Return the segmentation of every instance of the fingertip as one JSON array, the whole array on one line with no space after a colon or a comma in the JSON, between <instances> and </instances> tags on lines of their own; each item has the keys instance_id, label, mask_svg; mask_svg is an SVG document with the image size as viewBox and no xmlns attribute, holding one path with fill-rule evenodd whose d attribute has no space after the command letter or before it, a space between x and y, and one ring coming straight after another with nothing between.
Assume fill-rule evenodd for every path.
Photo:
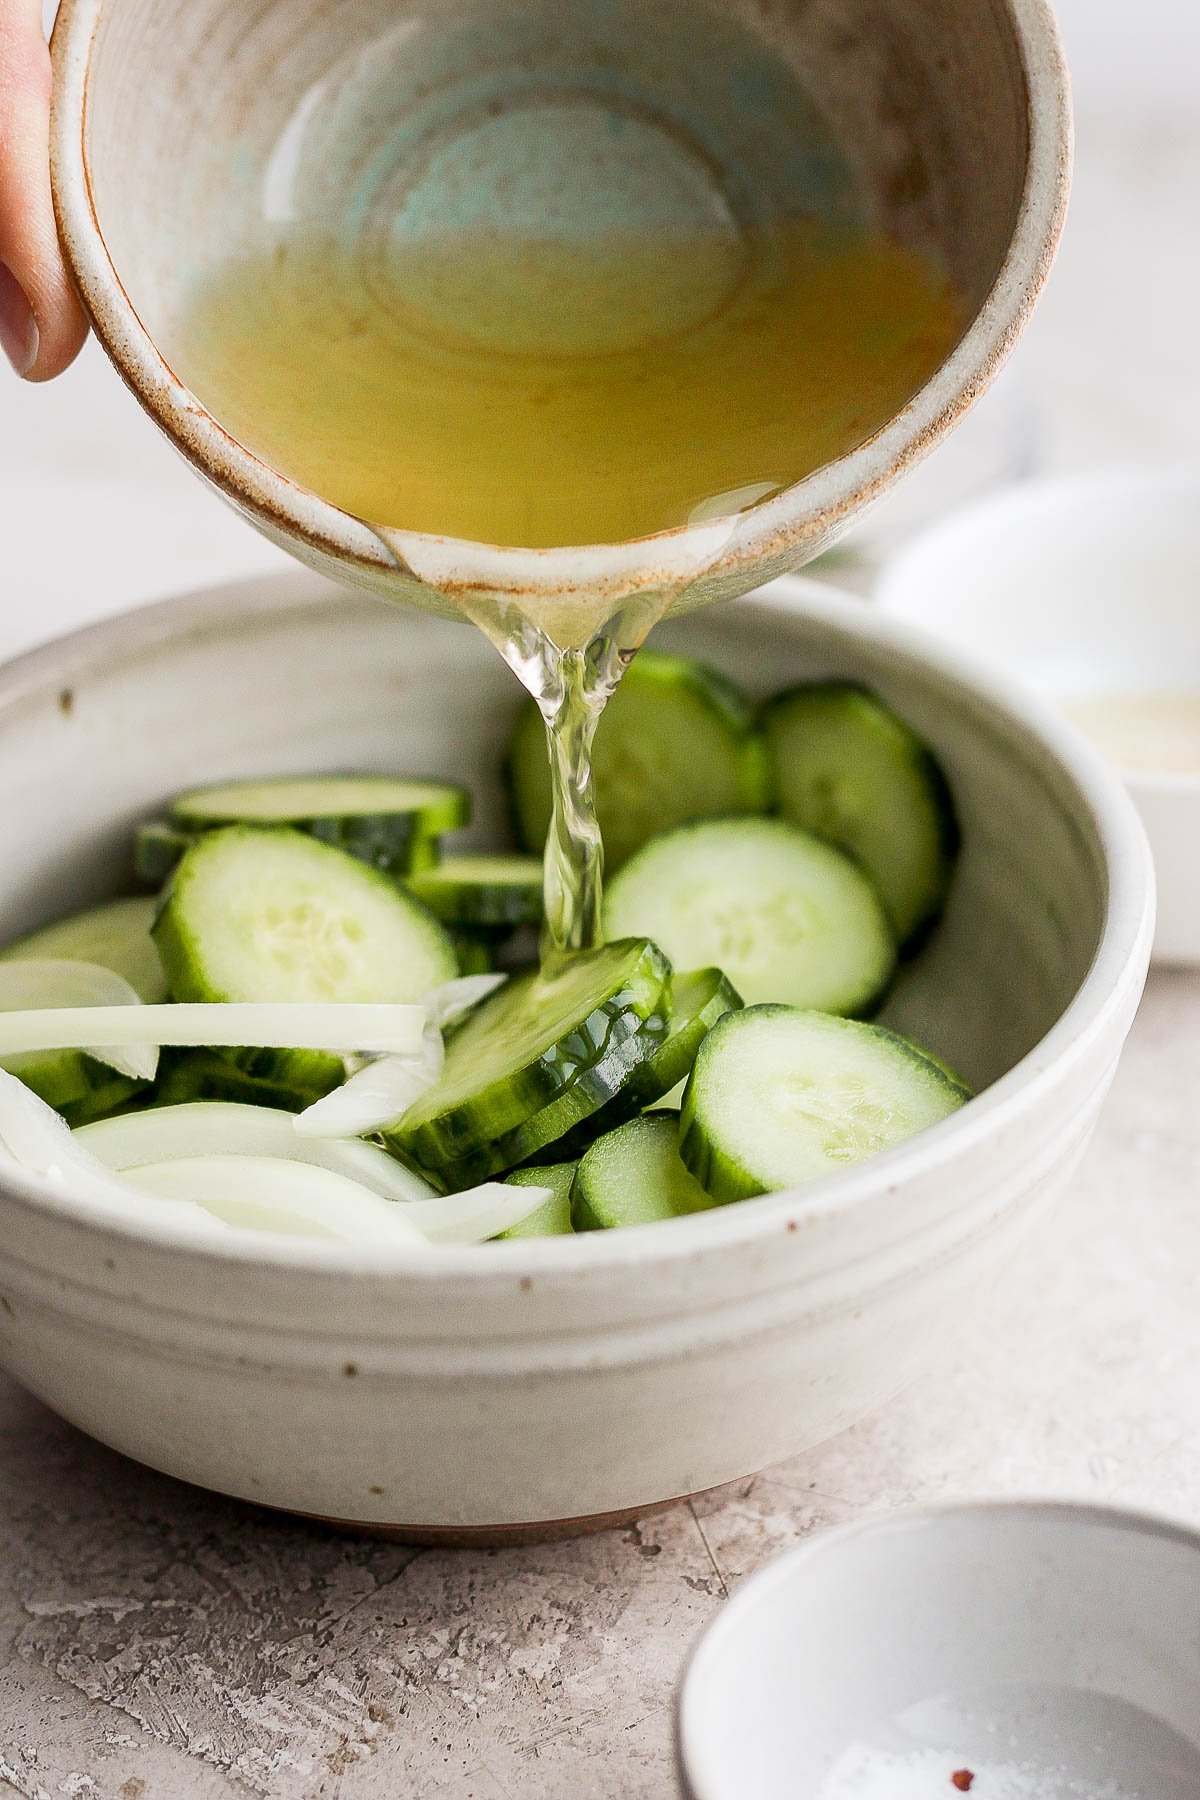
<instances>
[{"instance_id":1,"label":"fingertip","mask_svg":"<svg viewBox=\"0 0 1200 1800\"><path fill-rule=\"evenodd\" d=\"M40 383L51 380L65 371L77 357L88 335L88 323L74 292L65 287L66 279L64 270L64 293L50 302L33 308L38 338L37 353L24 378L31 383Z\"/></svg>"}]
</instances>

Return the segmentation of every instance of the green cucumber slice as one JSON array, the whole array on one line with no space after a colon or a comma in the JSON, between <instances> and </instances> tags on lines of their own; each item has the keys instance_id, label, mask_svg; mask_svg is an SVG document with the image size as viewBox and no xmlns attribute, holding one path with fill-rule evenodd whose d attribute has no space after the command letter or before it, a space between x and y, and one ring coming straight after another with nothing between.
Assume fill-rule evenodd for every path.
<instances>
[{"instance_id":1,"label":"green cucumber slice","mask_svg":"<svg viewBox=\"0 0 1200 1800\"><path fill-rule=\"evenodd\" d=\"M161 889L184 854L201 834L197 831L189 831L170 820L156 819L140 823L135 832L133 858L134 874L140 883L155 890Z\"/></svg>"},{"instance_id":2,"label":"green cucumber slice","mask_svg":"<svg viewBox=\"0 0 1200 1800\"><path fill-rule=\"evenodd\" d=\"M604 712L597 731L593 759L597 806L609 870L617 869L655 835L687 820L766 810L767 784L765 753L750 702L732 683L700 662L643 650L629 667ZM549 769L544 724L531 701L521 710L508 748L506 769L518 837L528 850L540 855L548 832L551 813Z\"/></svg>"},{"instance_id":3,"label":"green cucumber slice","mask_svg":"<svg viewBox=\"0 0 1200 1800\"><path fill-rule=\"evenodd\" d=\"M781 815L848 852L874 880L901 944L910 945L930 927L944 904L960 838L948 781L927 745L871 692L852 684L832 682L797 688L774 699L763 711L762 725L770 757L774 805Z\"/></svg>"},{"instance_id":4,"label":"green cucumber slice","mask_svg":"<svg viewBox=\"0 0 1200 1800\"><path fill-rule=\"evenodd\" d=\"M458 962L458 970L461 975L491 973L496 965L496 945L490 938L481 934L464 931L452 931L451 935Z\"/></svg>"},{"instance_id":5,"label":"green cucumber slice","mask_svg":"<svg viewBox=\"0 0 1200 1800\"><path fill-rule=\"evenodd\" d=\"M415 1002L459 972L452 939L421 903L385 876L345 852L288 829L236 826L204 834L182 858L153 931L174 999L181 1001L366 1001Z\"/></svg>"},{"instance_id":6,"label":"green cucumber slice","mask_svg":"<svg viewBox=\"0 0 1200 1800\"><path fill-rule=\"evenodd\" d=\"M328 775L247 780L192 790L178 796L171 804L171 819L190 833L236 824L290 826L388 873L403 874L430 864L432 840L469 822L471 798L465 789L453 784L372 775Z\"/></svg>"},{"instance_id":7,"label":"green cucumber slice","mask_svg":"<svg viewBox=\"0 0 1200 1800\"><path fill-rule=\"evenodd\" d=\"M571 1192L577 1165L573 1160L531 1169L517 1170L506 1178L508 1185L546 1187L553 1189L553 1197L520 1223L499 1234L499 1239L514 1239L568 1234L572 1233Z\"/></svg>"},{"instance_id":8,"label":"green cucumber slice","mask_svg":"<svg viewBox=\"0 0 1200 1800\"><path fill-rule=\"evenodd\" d=\"M552 976L536 972L513 978L481 1003L449 1039L441 1078L387 1135L389 1145L414 1166L445 1182L450 1191L521 1164L607 1102L637 1064L651 1056L665 1038L669 967L660 950L643 939L633 939L572 956Z\"/></svg>"},{"instance_id":9,"label":"green cucumber slice","mask_svg":"<svg viewBox=\"0 0 1200 1800\"><path fill-rule=\"evenodd\" d=\"M170 998L166 978L151 932L157 908L154 899L135 897L107 902L68 916L32 932L0 950L0 959L59 959L88 962L113 970L130 983L145 1004L158 1004Z\"/></svg>"},{"instance_id":10,"label":"green cucumber slice","mask_svg":"<svg viewBox=\"0 0 1200 1800\"><path fill-rule=\"evenodd\" d=\"M586 1121L540 1153L548 1158L581 1157L597 1137L616 1128L685 1083L704 1037L721 1016L742 1006L741 999L720 970L706 969L673 977L669 992L666 1035L658 1049L632 1070L620 1089Z\"/></svg>"},{"instance_id":11,"label":"green cucumber slice","mask_svg":"<svg viewBox=\"0 0 1200 1800\"><path fill-rule=\"evenodd\" d=\"M127 1106L139 1096L149 1092L148 1084L118 1073L79 1050L18 1053L0 1060L0 1067L20 1080L73 1126L93 1122Z\"/></svg>"},{"instance_id":12,"label":"green cucumber slice","mask_svg":"<svg viewBox=\"0 0 1200 1800\"><path fill-rule=\"evenodd\" d=\"M885 993L894 973L897 952L891 927L873 885L843 853L782 820L736 819L704 822L678 828L647 845L610 883L605 903L605 934L614 938L642 934L659 944L676 967L719 966L748 1006L770 1000L856 1016L870 1011Z\"/></svg>"},{"instance_id":13,"label":"green cucumber slice","mask_svg":"<svg viewBox=\"0 0 1200 1800\"><path fill-rule=\"evenodd\" d=\"M685 1095L681 1118L681 1152L686 1165L716 1201L725 1202L792 1187L872 1157L951 1115L970 1095L908 1040L877 1026L783 1006L757 1006L725 1017L702 1043Z\"/></svg>"},{"instance_id":14,"label":"green cucumber slice","mask_svg":"<svg viewBox=\"0 0 1200 1800\"><path fill-rule=\"evenodd\" d=\"M182 1104L198 1101L229 1101L264 1106L295 1113L303 1111L341 1083L345 1074L344 1065L335 1059L336 1071L328 1081L321 1080L320 1052L297 1053L254 1051L246 1053L253 1067L279 1070L280 1074L255 1075L232 1059L238 1053L197 1050L161 1053L160 1072L153 1091L154 1106ZM271 1056L280 1060L270 1064Z\"/></svg>"},{"instance_id":15,"label":"green cucumber slice","mask_svg":"<svg viewBox=\"0 0 1200 1800\"><path fill-rule=\"evenodd\" d=\"M680 1158L678 1122L674 1114L660 1113L637 1117L594 1143L580 1162L572 1191L572 1215L577 1231L618 1228L654 1222L712 1208L716 1203L691 1174Z\"/></svg>"},{"instance_id":16,"label":"green cucumber slice","mask_svg":"<svg viewBox=\"0 0 1200 1800\"><path fill-rule=\"evenodd\" d=\"M540 922L543 914L543 865L539 857L480 853L447 857L430 870L408 876L406 885L427 905L434 915L452 927L506 929Z\"/></svg>"}]
</instances>

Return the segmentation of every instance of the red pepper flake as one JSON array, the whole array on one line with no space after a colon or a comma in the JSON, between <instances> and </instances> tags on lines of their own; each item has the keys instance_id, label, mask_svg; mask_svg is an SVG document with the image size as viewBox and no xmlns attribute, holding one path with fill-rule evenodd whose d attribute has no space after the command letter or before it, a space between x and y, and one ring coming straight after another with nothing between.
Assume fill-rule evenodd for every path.
<instances>
[{"instance_id":1,"label":"red pepper flake","mask_svg":"<svg viewBox=\"0 0 1200 1800\"><path fill-rule=\"evenodd\" d=\"M967 1769L960 1769L952 1774L951 1781L954 1788L961 1792L968 1792L972 1788L975 1777L973 1772Z\"/></svg>"}]
</instances>

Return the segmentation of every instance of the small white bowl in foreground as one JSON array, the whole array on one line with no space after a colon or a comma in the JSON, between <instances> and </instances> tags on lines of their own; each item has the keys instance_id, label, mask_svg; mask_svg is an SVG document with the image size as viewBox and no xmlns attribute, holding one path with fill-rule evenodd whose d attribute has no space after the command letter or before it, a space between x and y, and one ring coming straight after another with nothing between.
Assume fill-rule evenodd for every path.
<instances>
[{"instance_id":1,"label":"small white bowl in foreground","mask_svg":"<svg viewBox=\"0 0 1200 1800\"><path fill-rule=\"evenodd\" d=\"M1194 745L1200 749L1200 468L1101 471L1016 486L961 511L921 535L885 568L875 594L881 606L982 657L1059 705L1106 697L1193 699ZM1200 964L1200 756L1191 767L1121 767L1146 826L1156 863L1159 900L1155 961Z\"/></svg>"},{"instance_id":2,"label":"small white bowl in foreground","mask_svg":"<svg viewBox=\"0 0 1200 1800\"><path fill-rule=\"evenodd\" d=\"M749 1578L704 1634L685 1673L677 1722L680 1771L687 1800L922 1800L968 1792L974 1800L1193 1800L1200 1791L1200 1535L1163 1522L1109 1509L1046 1503L987 1503L883 1517L824 1533Z\"/></svg>"}]
</instances>

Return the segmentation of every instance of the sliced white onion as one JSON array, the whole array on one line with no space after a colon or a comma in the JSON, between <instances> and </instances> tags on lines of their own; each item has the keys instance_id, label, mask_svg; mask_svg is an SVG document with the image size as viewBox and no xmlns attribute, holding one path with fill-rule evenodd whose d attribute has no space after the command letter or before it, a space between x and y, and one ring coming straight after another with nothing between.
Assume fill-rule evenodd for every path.
<instances>
[{"instance_id":1,"label":"sliced white onion","mask_svg":"<svg viewBox=\"0 0 1200 1800\"><path fill-rule=\"evenodd\" d=\"M460 1193L410 1202L404 1208L405 1216L413 1221L429 1241L437 1243L479 1243L494 1237L521 1222L552 1198L552 1189L490 1182Z\"/></svg>"},{"instance_id":2,"label":"sliced white onion","mask_svg":"<svg viewBox=\"0 0 1200 1800\"><path fill-rule=\"evenodd\" d=\"M146 1220L146 1198L79 1144L63 1119L17 1078L0 1069L0 1147L7 1158L23 1170L47 1180L116 1221L139 1224ZM155 1209L156 1216L166 1217L182 1236L211 1241L215 1235L227 1237L226 1227L193 1206L163 1202L163 1210Z\"/></svg>"},{"instance_id":3,"label":"sliced white onion","mask_svg":"<svg viewBox=\"0 0 1200 1800\"><path fill-rule=\"evenodd\" d=\"M128 981L111 969L86 962L63 959L24 958L0 963L0 1012L141 1006L140 996ZM78 1047L123 1075L139 1080L152 1081L157 1071L158 1051L156 1044L135 1041L123 1046L86 1044L77 1046L43 1045L38 1048Z\"/></svg>"},{"instance_id":4,"label":"sliced white onion","mask_svg":"<svg viewBox=\"0 0 1200 1800\"><path fill-rule=\"evenodd\" d=\"M438 1080L444 1061L444 1046L440 1029L428 1023L423 1034L420 1050L416 1056L389 1056L372 1060L356 1071L343 1084L294 1117L294 1130L301 1137L352 1138L391 1126Z\"/></svg>"},{"instance_id":5,"label":"sliced white onion","mask_svg":"<svg viewBox=\"0 0 1200 1800\"><path fill-rule=\"evenodd\" d=\"M137 1008L94 1006L0 1012L0 1056L22 1052L86 1047L100 1041L126 1047L147 1040L156 1045L204 1047L268 1047L410 1055L419 1052L426 1016L424 1007L383 1003L196 1003L141 1005Z\"/></svg>"},{"instance_id":6,"label":"sliced white onion","mask_svg":"<svg viewBox=\"0 0 1200 1800\"><path fill-rule=\"evenodd\" d=\"M119 1116L77 1128L74 1139L110 1170L125 1171L149 1164L217 1155L286 1158L323 1167L357 1181L387 1201L416 1202L436 1193L431 1186L377 1146L361 1142L299 1138L294 1128L294 1115L279 1109L233 1102L197 1101Z\"/></svg>"},{"instance_id":7,"label":"sliced white onion","mask_svg":"<svg viewBox=\"0 0 1200 1800\"><path fill-rule=\"evenodd\" d=\"M504 973L484 973L456 978L444 984L425 996L423 1001L431 1023L442 1029L473 1008L509 978Z\"/></svg>"},{"instance_id":8,"label":"sliced white onion","mask_svg":"<svg viewBox=\"0 0 1200 1800\"><path fill-rule=\"evenodd\" d=\"M428 1241L412 1216L413 1205L398 1205L384 1200L357 1181L328 1168L285 1158L220 1154L164 1161L128 1170L123 1179L165 1199L190 1202L228 1224L245 1229L297 1236L311 1236L364 1245L404 1243L417 1246Z\"/></svg>"}]
</instances>

